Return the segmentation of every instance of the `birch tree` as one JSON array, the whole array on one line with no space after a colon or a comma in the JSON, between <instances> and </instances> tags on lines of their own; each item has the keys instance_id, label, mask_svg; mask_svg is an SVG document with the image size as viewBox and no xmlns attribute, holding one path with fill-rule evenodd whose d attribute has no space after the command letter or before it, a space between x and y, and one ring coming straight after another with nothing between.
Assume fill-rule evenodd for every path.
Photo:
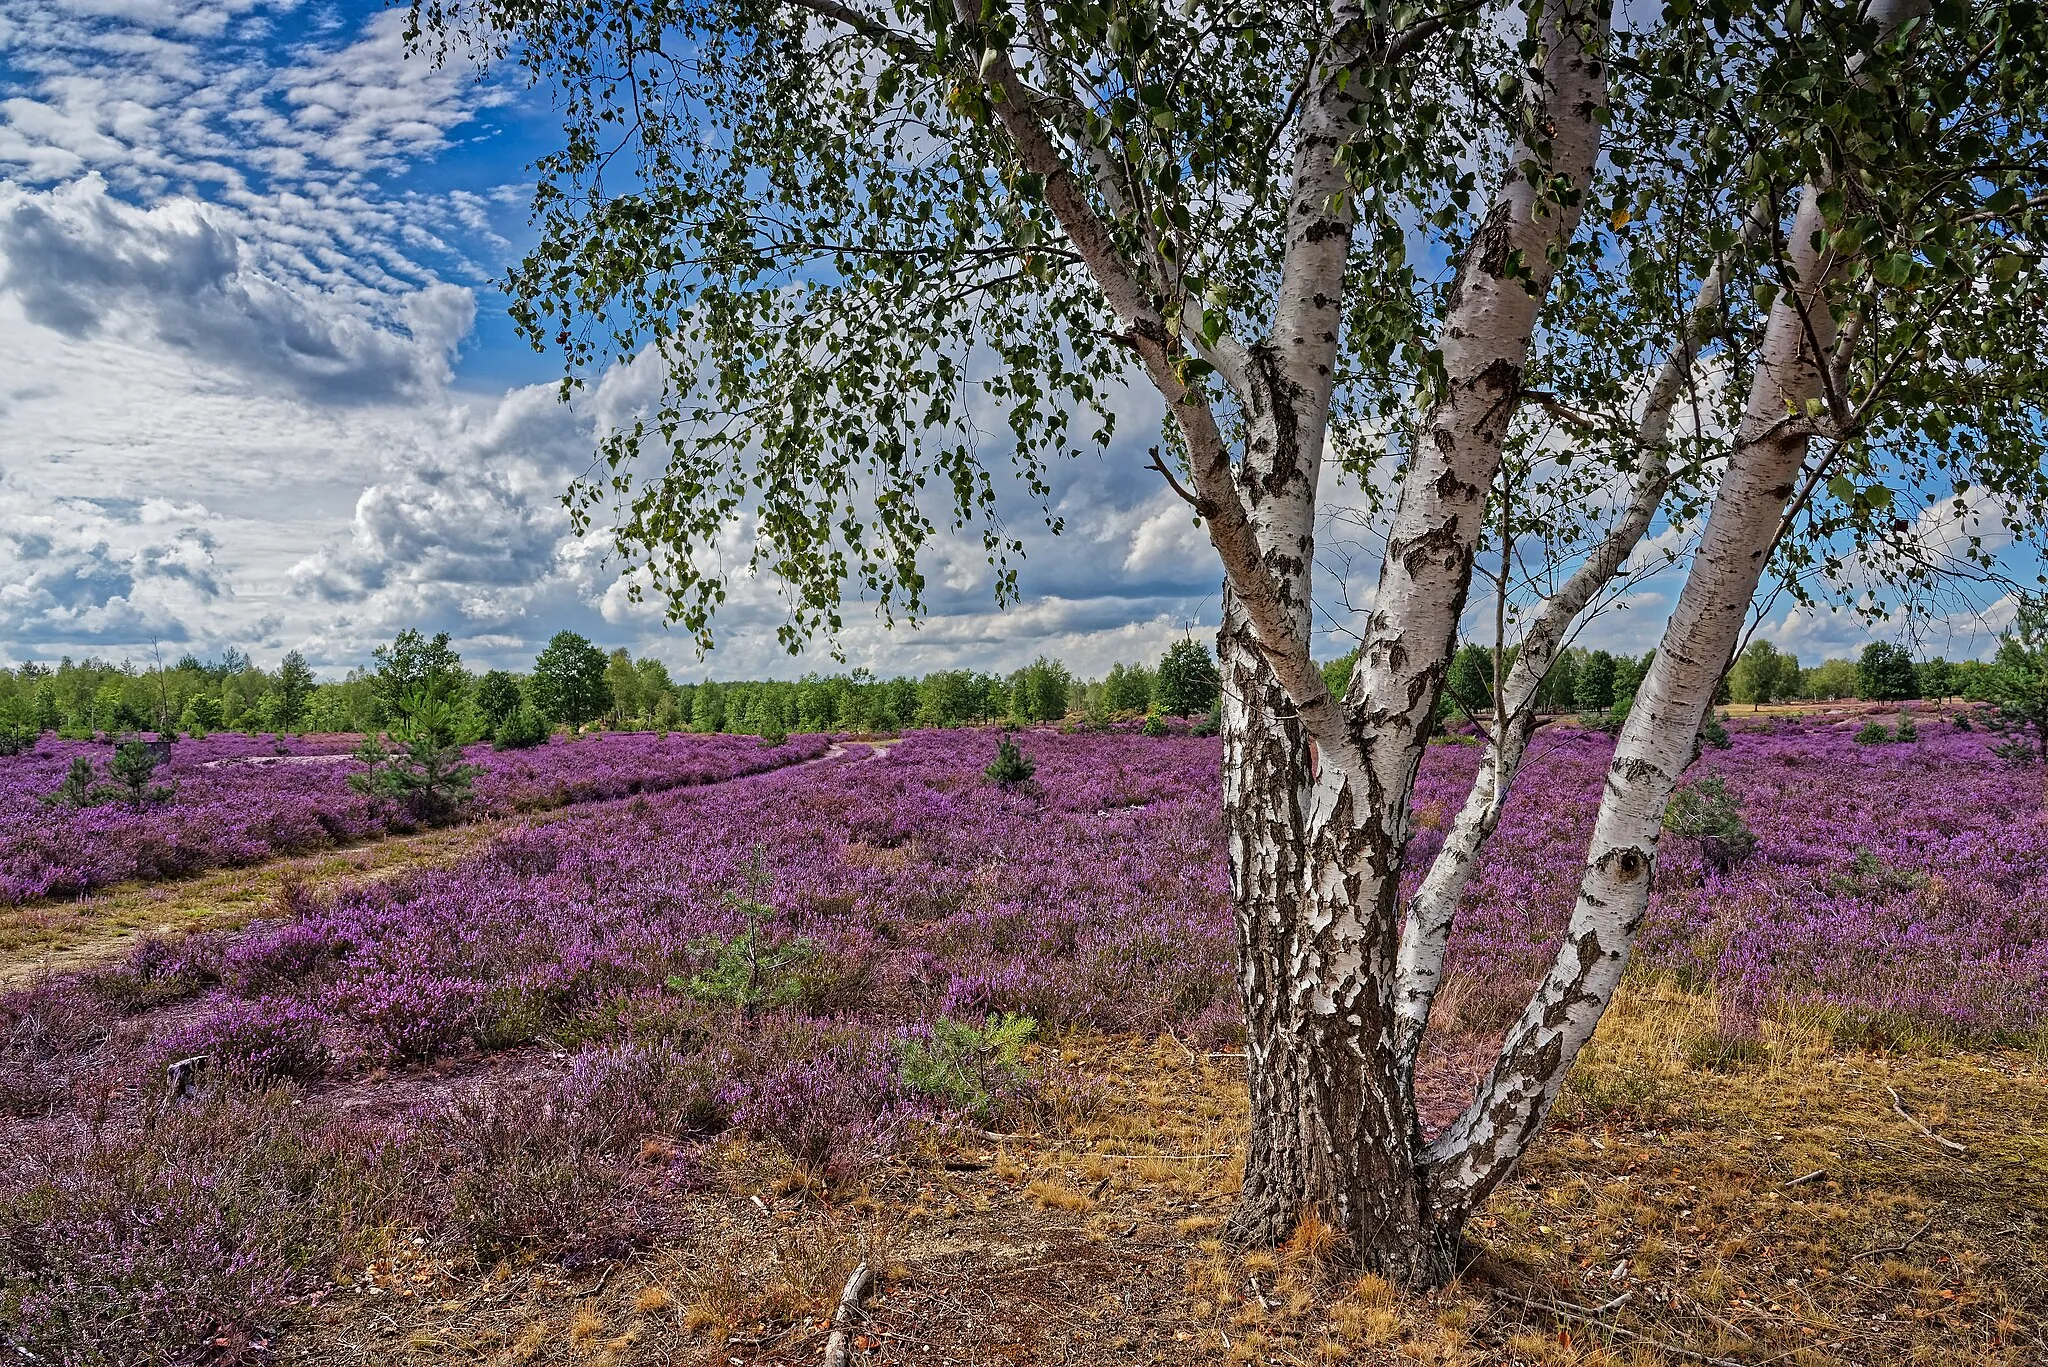
<instances>
[{"instance_id":1,"label":"birch tree","mask_svg":"<svg viewBox=\"0 0 2048 1367\"><path fill-rule=\"evenodd\" d=\"M727 580L721 538L751 538L747 565L784 586L789 647L837 629L849 593L892 620L922 612L922 558L940 535L978 534L1006 603L1023 545L997 513L1033 499L1055 533L1051 463L1111 443L1116 387L1149 387L1165 415L1147 462L1204 528L1222 569L1223 777L1253 1123L1234 1238L1272 1243L1312 1215L1339 1229L1357 1260L1415 1286L1456 1275L1469 1218L1525 1151L1621 978L1654 881L1660 819L1761 586L1883 610L1882 586L1995 560L1996 532L2040 527L2043 349L2044 19L2032 4L1685 0L1626 22L1599 0L1309 0L590 0L416 0L411 36L427 52L515 63L555 95L566 138L536 166L538 245L509 279L518 325L565 358L564 396L611 363L654 368L664 387L640 422L603 435L597 472L568 496L580 529L605 533L674 620L707 645ZM1570 926L1466 1111L1435 1136L1419 1122L1413 1080L1462 897L1528 752L1542 679L1589 612L1661 552L1683 586L1617 742ZM1480 774L1415 896L1403 901L1413 785L1460 633L1489 616L1501 646ZM1334 691L1312 661L1319 505L1343 481L1372 509L1385 548L1348 683Z\"/></svg>"}]
</instances>

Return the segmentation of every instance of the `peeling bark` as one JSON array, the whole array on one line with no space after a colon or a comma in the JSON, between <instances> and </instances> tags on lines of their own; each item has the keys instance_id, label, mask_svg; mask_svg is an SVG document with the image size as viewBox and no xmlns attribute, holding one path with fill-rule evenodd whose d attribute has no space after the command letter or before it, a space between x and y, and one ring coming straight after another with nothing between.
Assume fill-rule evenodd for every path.
<instances>
[{"instance_id":1,"label":"peeling bark","mask_svg":"<svg viewBox=\"0 0 2048 1367\"><path fill-rule=\"evenodd\" d=\"M1741 631L1807 454L1810 429L1802 417L1807 400L1821 398L1837 331L1827 292L1838 263L1817 249L1819 187L1808 185L1794 219L1784 256L1794 287L1779 297L1768 317L1748 400L1692 566L1651 668L1638 690L1609 767L1578 896L1559 956L1503 1044L1499 1057L1469 1106L1429 1148L1432 1194L1446 1208L1471 1209L1503 1179L1548 1114L1573 1060L1591 1035L1619 983L1648 904L1666 802L1694 753L1695 741ZM1872 17L1888 29L1916 10L1918 0L1878 0Z\"/></svg>"},{"instance_id":2,"label":"peeling bark","mask_svg":"<svg viewBox=\"0 0 2048 1367\"><path fill-rule=\"evenodd\" d=\"M1545 146L1520 148L1460 269L1456 303L1444 322L1446 386L1426 414L1415 462L1403 484L1375 614L1340 716L1316 678L1297 687L1286 673L1313 666L1277 651L1245 580L1230 572L1222 634L1226 800L1254 1119L1243 1195L1229 1232L1243 1242L1277 1242L1311 1211L1345 1233L1361 1261L1409 1284L1435 1284L1453 1275L1464 1215L1433 1205L1410 1085L1398 1058L1394 993L1399 877L1410 794L1465 597L1490 485L1516 405L1553 245L1570 240L1597 150L1606 15L1587 17L1554 0L1543 19L1544 56L1536 121ZM1336 142L1305 136L1275 342L1254 350L1250 438L1237 483L1291 642L1305 641L1316 485L1350 221L1330 208ZM1532 161L1566 182L1565 203L1543 203L1519 168Z\"/></svg>"}]
</instances>

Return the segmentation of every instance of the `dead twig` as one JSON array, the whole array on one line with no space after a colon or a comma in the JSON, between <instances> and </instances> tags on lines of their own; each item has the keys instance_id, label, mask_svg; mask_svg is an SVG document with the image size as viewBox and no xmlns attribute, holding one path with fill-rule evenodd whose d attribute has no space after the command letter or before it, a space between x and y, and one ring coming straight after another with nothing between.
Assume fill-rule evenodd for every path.
<instances>
[{"instance_id":1,"label":"dead twig","mask_svg":"<svg viewBox=\"0 0 2048 1367\"><path fill-rule=\"evenodd\" d=\"M1811 1181L1827 1176L1828 1170L1824 1168L1815 1170L1781 1184L1781 1190L1799 1186Z\"/></svg>"},{"instance_id":2,"label":"dead twig","mask_svg":"<svg viewBox=\"0 0 2048 1367\"><path fill-rule=\"evenodd\" d=\"M861 1313L872 1286L873 1275L867 1263L863 1262L857 1266L845 1285L833 1318L833 1327L826 1345L823 1361L824 1367L848 1367L851 1351L850 1326Z\"/></svg>"},{"instance_id":3,"label":"dead twig","mask_svg":"<svg viewBox=\"0 0 2048 1367\"><path fill-rule=\"evenodd\" d=\"M1905 1107L1899 1094L1895 1089L1887 1086L1886 1090L1890 1094L1894 1111L1918 1132L1947 1151L1957 1156L1963 1156L1967 1152L1964 1146L1939 1135L1912 1115Z\"/></svg>"},{"instance_id":4,"label":"dead twig","mask_svg":"<svg viewBox=\"0 0 2048 1367\"><path fill-rule=\"evenodd\" d=\"M1533 1297L1508 1293L1531 1311L1544 1312L1594 1328L1602 1332L1631 1340L1661 1352L1714 1367L1745 1367L1735 1360L1707 1354L1607 1322L1599 1318L1600 1310L1608 1307L1590 1308L1557 1301L1553 1298L1546 1302L1538 1302ZM1616 1306L1629 1298L1630 1292L1607 1305Z\"/></svg>"},{"instance_id":5,"label":"dead twig","mask_svg":"<svg viewBox=\"0 0 2048 1367\"><path fill-rule=\"evenodd\" d=\"M1868 1258L1901 1254L1909 1250L1934 1224L1934 1216L1930 1218L1898 1245L1873 1249L1851 1256L1850 1263Z\"/></svg>"}]
</instances>

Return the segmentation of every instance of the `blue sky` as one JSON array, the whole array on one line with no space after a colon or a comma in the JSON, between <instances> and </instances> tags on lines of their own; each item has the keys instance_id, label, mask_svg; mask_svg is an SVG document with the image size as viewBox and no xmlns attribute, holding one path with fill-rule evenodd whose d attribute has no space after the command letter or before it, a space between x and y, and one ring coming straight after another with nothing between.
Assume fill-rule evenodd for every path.
<instances>
[{"instance_id":1,"label":"blue sky","mask_svg":"<svg viewBox=\"0 0 2048 1367\"><path fill-rule=\"evenodd\" d=\"M332 675L405 626L450 631L471 662L522 666L561 627L667 659L682 675L747 676L833 666L822 655L789 661L772 638L782 614L769 584L736 584L708 662L628 596L601 544L571 537L557 498L588 458L595 428L644 402L646 378L615 370L570 409L554 401L555 360L533 354L511 333L495 281L527 242L525 166L552 136L546 95L405 58L398 13L379 5L256 0L10 0L0 11L0 661L87 654L146 657L152 636L170 653L237 645L268 661L295 647ZM922 630L887 632L856 605L841 643L848 662L891 673L962 664L1003 669L1048 652L1093 675L1115 660L1155 657L1181 631L1214 623L1218 572L1205 540L1141 464L1158 409L1133 391L1116 448L1058 471L1055 498L1070 530L1058 545L1033 535L1019 607L997 614L976 544L942 544L928 567L934 611ZM1636 607L1595 622L1587 640L1636 650L1653 645L1666 586L1649 583ZM1857 623L1824 617L1781 619L1769 632L1806 657L1845 652L1866 636ZM1976 632L1934 648L1974 655L1989 637ZM1355 564L1354 602L1370 580L1370 555Z\"/></svg>"}]
</instances>

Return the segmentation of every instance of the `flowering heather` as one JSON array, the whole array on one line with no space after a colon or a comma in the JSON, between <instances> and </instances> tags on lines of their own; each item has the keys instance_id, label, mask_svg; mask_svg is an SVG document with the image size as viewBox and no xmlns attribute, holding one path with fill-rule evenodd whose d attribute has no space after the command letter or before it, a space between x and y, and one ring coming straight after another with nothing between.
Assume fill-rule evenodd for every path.
<instances>
[{"instance_id":1,"label":"flowering heather","mask_svg":"<svg viewBox=\"0 0 2048 1367\"><path fill-rule=\"evenodd\" d=\"M346 1220L412 1221L486 1260L519 1249L565 1258L608 1256L649 1236L685 1160L649 1171L640 1158L737 1128L830 1175L854 1171L932 1123L1003 1124L986 1106L1032 1106L1031 1087L1058 1085L985 1053L939 1068L933 1052L1006 1012L1038 1023L1226 1038L1237 1024L1216 742L1178 736L1026 734L1030 781L990 783L991 735L918 733L872 758L864 750L757 782L681 789L575 821L535 820L450 867L293 899L291 915L235 936L141 945L126 965L0 998L0 1070L53 1079L0 1124L35 1156L0 1172L0 1317L19 1315L30 1348L56 1361L89 1361L79 1298L91 1291L93 1325L157 1313L141 1278L217 1339L271 1332L279 1290L306 1287L305 1269L338 1257ZM1998 763L1979 736L1925 716L1916 743L1869 746L1825 719L1736 725L1731 750L1707 752L1689 778L1720 775L1759 843L1721 870L1688 837L1668 836L1636 967L1713 989L1740 1012L1803 1011L1855 1038L1921 1033L1961 1040L2037 1042L2048 1030L2048 850L2039 771ZM1463 1034L1498 1030L1546 963L1570 906L1611 741L1596 733L1547 727L1463 909L1438 1023ZM204 1143L94 1132L155 1175L128 1188L137 1219L114 1222L116 1164L78 1148L91 1076L155 1114L163 1060L189 1051L216 1055L223 1098L302 1088L303 1107L250 1102L237 1118L277 1147L279 1170L233 1169L247 1219L192 1208L221 1159ZM356 1132L376 1194L337 1195L326 1227L269 1195L336 1135L316 1118ZM1416 795L1415 863L1428 860L1471 779L1477 749L1433 746ZM416 1104L346 1110L332 1099L427 1076L417 1063L459 1056L483 1079ZM773 979L736 998L697 986L747 964ZM204 1248L171 1238L186 1225L212 1231ZM76 1213L44 1230L55 1202ZM568 1052L537 1060L535 1039Z\"/></svg>"},{"instance_id":2,"label":"flowering heather","mask_svg":"<svg viewBox=\"0 0 2048 1367\"><path fill-rule=\"evenodd\" d=\"M74 758L83 756L102 766L114 751L109 746L46 739L30 754L0 759L0 904L79 893L125 879L174 877L216 867L251 863L410 829L404 812L351 789L353 737L319 736L288 739L282 755L270 738L223 734L178 742L156 778L176 783L174 799L139 812L113 804L78 809L48 806L41 799L57 789ZM527 750L499 753L484 745L471 747L466 759L482 768L471 816L501 815L725 780L820 756L828 744L822 737L792 737L784 747L768 748L752 737L608 733Z\"/></svg>"}]
</instances>

